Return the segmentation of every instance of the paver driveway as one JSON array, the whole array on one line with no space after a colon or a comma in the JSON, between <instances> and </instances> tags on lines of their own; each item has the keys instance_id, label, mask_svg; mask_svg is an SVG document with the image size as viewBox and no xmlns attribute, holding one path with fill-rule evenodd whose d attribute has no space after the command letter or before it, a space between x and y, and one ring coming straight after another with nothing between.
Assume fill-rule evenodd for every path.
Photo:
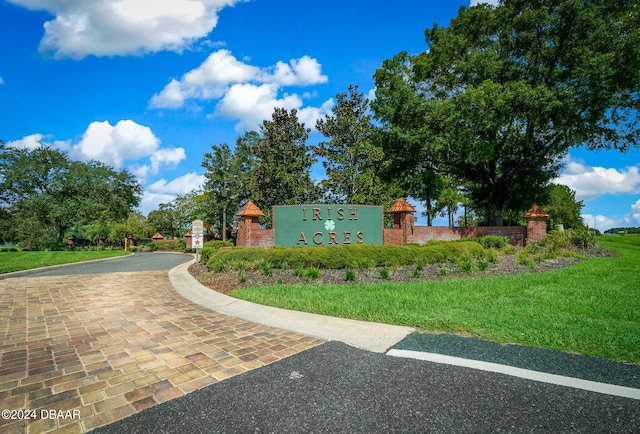
<instances>
[{"instance_id":1,"label":"paver driveway","mask_svg":"<svg viewBox=\"0 0 640 434\"><path fill-rule=\"evenodd\" d=\"M24 417L20 410L30 410L30 420L0 419L0 432L84 432L110 423L195 390L321 344L322 340L241 320L210 311L183 298L173 290L165 270L60 276L11 278L0 282L0 410L15 410L11 416Z\"/></svg>"}]
</instances>

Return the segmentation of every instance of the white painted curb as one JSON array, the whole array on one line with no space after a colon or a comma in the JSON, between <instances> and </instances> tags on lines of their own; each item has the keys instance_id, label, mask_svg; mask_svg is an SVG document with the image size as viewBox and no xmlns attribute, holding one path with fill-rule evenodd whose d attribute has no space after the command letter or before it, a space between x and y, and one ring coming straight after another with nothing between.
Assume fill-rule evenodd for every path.
<instances>
[{"instance_id":1,"label":"white painted curb","mask_svg":"<svg viewBox=\"0 0 640 434\"><path fill-rule=\"evenodd\" d=\"M490 372L498 373L535 381L590 391L605 394L640 400L640 389L602 383L530 370L487 362L461 358L433 353L429 353L407 350L393 349L387 352L387 355L398 357L410 358L438 363L470 368Z\"/></svg>"}]
</instances>

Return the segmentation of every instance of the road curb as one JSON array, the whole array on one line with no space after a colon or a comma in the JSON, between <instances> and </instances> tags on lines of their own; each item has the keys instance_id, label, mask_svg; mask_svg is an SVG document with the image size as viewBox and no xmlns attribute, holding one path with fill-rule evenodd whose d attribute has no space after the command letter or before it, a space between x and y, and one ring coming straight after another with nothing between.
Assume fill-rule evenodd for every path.
<instances>
[{"instance_id":1,"label":"road curb","mask_svg":"<svg viewBox=\"0 0 640 434\"><path fill-rule=\"evenodd\" d=\"M392 349L385 354L395 357L409 358L437 363L463 367L507 375L530 380L595 392L610 395L633 399L640 400L640 389L598 382L526 369L500 364L433 353L417 351Z\"/></svg>"},{"instance_id":2,"label":"road curb","mask_svg":"<svg viewBox=\"0 0 640 434\"><path fill-rule=\"evenodd\" d=\"M201 284L189 273L188 268L195 261L190 261L177 266L169 271L169 279L178 293L195 303L207 308L224 314L260 324L279 328L331 341L339 341L358 348L374 352L383 353L416 330L409 327L367 322L276 308L253 303L227 296Z\"/></svg>"}]
</instances>

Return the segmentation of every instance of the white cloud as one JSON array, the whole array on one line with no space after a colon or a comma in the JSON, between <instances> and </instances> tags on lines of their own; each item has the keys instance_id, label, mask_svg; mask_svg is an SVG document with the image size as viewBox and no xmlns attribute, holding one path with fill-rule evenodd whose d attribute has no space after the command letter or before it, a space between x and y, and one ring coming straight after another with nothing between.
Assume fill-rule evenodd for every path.
<instances>
[{"instance_id":1,"label":"white cloud","mask_svg":"<svg viewBox=\"0 0 640 434\"><path fill-rule=\"evenodd\" d=\"M166 166L170 168L175 168L182 160L186 159L186 151L182 148L170 148L166 149L159 149L150 156L150 164L146 164L130 167L135 176L142 180L145 180L154 175L158 174L162 166Z\"/></svg>"},{"instance_id":2,"label":"white cloud","mask_svg":"<svg viewBox=\"0 0 640 434\"><path fill-rule=\"evenodd\" d=\"M602 215L582 214L583 223L591 228L593 228L603 232L608 229L614 227L620 227L621 222L617 219L610 217Z\"/></svg>"},{"instance_id":3,"label":"white cloud","mask_svg":"<svg viewBox=\"0 0 640 434\"><path fill-rule=\"evenodd\" d=\"M470 7L477 6L475 5L482 4L487 4L493 6L498 6L499 2L499 0L471 0L470 3Z\"/></svg>"},{"instance_id":4,"label":"white cloud","mask_svg":"<svg viewBox=\"0 0 640 434\"><path fill-rule=\"evenodd\" d=\"M213 53L197 68L185 74L183 80L186 84L191 85L205 87L210 84L227 86L229 83L238 82L243 82L252 80L260 74L260 69L237 60L228 50L223 49Z\"/></svg>"},{"instance_id":5,"label":"white cloud","mask_svg":"<svg viewBox=\"0 0 640 434\"><path fill-rule=\"evenodd\" d=\"M631 205L629 214L624 217L623 223L619 227L640 227L640 198L635 203Z\"/></svg>"},{"instance_id":6,"label":"white cloud","mask_svg":"<svg viewBox=\"0 0 640 434\"><path fill-rule=\"evenodd\" d=\"M163 50L180 51L188 47L194 42L205 37L216 27L220 10L244 0L99 0L8 0L12 3L34 10L46 10L56 18L44 24L45 32L40 44L41 50L54 53L57 58L68 57L80 59L88 55L105 56L138 54Z\"/></svg>"},{"instance_id":7,"label":"white cloud","mask_svg":"<svg viewBox=\"0 0 640 434\"><path fill-rule=\"evenodd\" d=\"M71 158L78 160L96 160L120 170L129 161L129 169L142 180L158 173L164 167L174 167L187 157L184 148L160 148L161 142L148 127L138 124L131 120L121 120L113 127L108 121L100 122L94 122L89 125L78 143L74 144L70 141L50 141L49 137L38 133L26 136L19 140L7 142L7 146L16 148L33 149L43 144L68 152Z\"/></svg>"},{"instance_id":8,"label":"white cloud","mask_svg":"<svg viewBox=\"0 0 640 434\"><path fill-rule=\"evenodd\" d=\"M4 81L2 77L0 77L0 85L3 85L4 83Z\"/></svg>"},{"instance_id":9,"label":"white cloud","mask_svg":"<svg viewBox=\"0 0 640 434\"><path fill-rule=\"evenodd\" d=\"M302 96L294 93L280 96L283 86L305 86L326 83L329 79L321 73L321 66L316 59L305 56L299 59L292 59L289 63L279 62L274 66L263 68L250 65L234 57L230 51L223 49L213 53L198 67L188 72L179 80L172 79L160 93L154 95L148 104L153 108L180 108L190 99L204 101L219 100L214 114L238 120L236 128L240 130L255 128L264 120L270 118L275 106L298 110L300 119L313 129L317 118L327 112L333 104L332 100L327 101L320 107L303 107L303 98L310 97L311 93L306 93Z\"/></svg>"},{"instance_id":10,"label":"white cloud","mask_svg":"<svg viewBox=\"0 0 640 434\"><path fill-rule=\"evenodd\" d=\"M376 100L376 89L375 87L371 89L370 89L366 96L370 103Z\"/></svg>"},{"instance_id":11,"label":"white cloud","mask_svg":"<svg viewBox=\"0 0 640 434\"><path fill-rule=\"evenodd\" d=\"M5 144L9 147L19 149L34 149L40 146L43 142L46 137L42 134L36 133L28 136L26 136L19 140L6 142L8 143Z\"/></svg>"},{"instance_id":12,"label":"white cloud","mask_svg":"<svg viewBox=\"0 0 640 434\"><path fill-rule=\"evenodd\" d=\"M289 64L279 61L273 69L273 73L265 75L262 80L268 82L272 81L281 85L289 86L294 85L310 85L322 83L326 83L329 79L321 73L321 66L316 59L311 58L307 55L299 59L292 59Z\"/></svg>"},{"instance_id":13,"label":"white cloud","mask_svg":"<svg viewBox=\"0 0 640 434\"><path fill-rule=\"evenodd\" d=\"M260 124L262 120L269 119L273 111L274 107L281 107L289 110L293 108L298 108L302 105L302 101L300 97L296 95L285 95L283 98L277 99L278 86L274 84L264 84L259 86L252 84L236 84L231 87L220 102L216 110L216 114L230 118L239 119L237 129L251 129Z\"/></svg>"},{"instance_id":14,"label":"white cloud","mask_svg":"<svg viewBox=\"0 0 640 434\"><path fill-rule=\"evenodd\" d=\"M640 222L640 198L636 203L631 206L631 212L632 210L631 216L635 221Z\"/></svg>"},{"instance_id":15,"label":"white cloud","mask_svg":"<svg viewBox=\"0 0 640 434\"><path fill-rule=\"evenodd\" d=\"M193 97L194 92L189 90L185 85L181 85L179 81L172 79L159 94L155 94L151 99L148 105L153 108L181 108L187 98Z\"/></svg>"},{"instance_id":16,"label":"white cloud","mask_svg":"<svg viewBox=\"0 0 640 434\"><path fill-rule=\"evenodd\" d=\"M187 99L210 100L222 97L230 84L251 81L258 77L260 69L238 61L228 50L220 50L210 55L199 67L186 73L180 81L173 79L160 93L153 96L150 102L151 108L180 108Z\"/></svg>"},{"instance_id":17,"label":"white cloud","mask_svg":"<svg viewBox=\"0 0 640 434\"><path fill-rule=\"evenodd\" d=\"M326 83L329 79L321 73L321 66L315 59L305 56L299 59L293 59L287 64L279 61L276 66L262 69L240 61L234 57L230 51L223 49L213 53L198 67L186 73L179 81L174 79L170 81L160 93L154 95L150 101L150 107L155 108L180 108L188 98L207 101L221 98L236 84L252 83L257 84L273 84L279 86L304 85Z\"/></svg>"},{"instance_id":18,"label":"white cloud","mask_svg":"<svg viewBox=\"0 0 640 434\"><path fill-rule=\"evenodd\" d=\"M315 129L317 119L323 118L330 113L334 105L333 99L329 99L322 104L321 107L305 107L298 110L298 118L300 122L305 124L306 127L313 129Z\"/></svg>"},{"instance_id":19,"label":"white cloud","mask_svg":"<svg viewBox=\"0 0 640 434\"><path fill-rule=\"evenodd\" d=\"M638 166L633 166L622 169L598 167L590 167L579 161L569 160L565 172L558 178L554 182L568 186L576 192L576 199L581 200L590 200L606 194L631 194L640 192L640 175Z\"/></svg>"},{"instance_id":20,"label":"white cloud","mask_svg":"<svg viewBox=\"0 0 640 434\"><path fill-rule=\"evenodd\" d=\"M203 186L206 181L206 177L203 175L198 175L195 171L184 175L171 181L161 179L149 185L146 189L149 193L156 194L183 195L198 189Z\"/></svg>"},{"instance_id":21,"label":"white cloud","mask_svg":"<svg viewBox=\"0 0 640 434\"><path fill-rule=\"evenodd\" d=\"M163 179L157 181L150 185L145 187L140 206L141 213L146 215L151 211L158 208L161 203L168 203L175 199L178 195L184 195L203 186L206 181L205 176L192 172L170 181Z\"/></svg>"},{"instance_id":22,"label":"white cloud","mask_svg":"<svg viewBox=\"0 0 640 434\"><path fill-rule=\"evenodd\" d=\"M14 141L10 141L6 143L6 146L18 149L34 149L42 145L42 144L50 146L53 148L58 149L65 151L69 150L71 145L69 141L60 141L48 142L48 136L38 133L26 136L21 139Z\"/></svg>"},{"instance_id":23,"label":"white cloud","mask_svg":"<svg viewBox=\"0 0 640 434\"><path fill-rule=\"evenodd\" d=\"M152 155L159 149L160 141L153 133L149 127L140 125L131 120L121 120L114 127L107 121L91 123L83 135L82 140L73 148L72 157L83 160L95 159L117 168L122 168L124 160L135 160Z\"/></svg>"}]
</instances>

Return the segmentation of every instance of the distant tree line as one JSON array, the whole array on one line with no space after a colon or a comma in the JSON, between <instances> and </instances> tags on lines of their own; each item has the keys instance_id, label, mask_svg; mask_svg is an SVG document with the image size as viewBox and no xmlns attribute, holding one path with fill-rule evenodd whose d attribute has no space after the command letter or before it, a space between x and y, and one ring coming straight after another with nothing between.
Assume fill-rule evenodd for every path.
<instances>
[{"instance_id":1,"label":"distant tree line","mask_svg":"<svg viewBox=\"0 0 640 434\"><path fill-rule=\"evenodd\" d=\"M604 232L604 233L611 234L640 234L640 227L620 227L616 228L611 228L605 231Z\"/></svg>"}]
</instances>

